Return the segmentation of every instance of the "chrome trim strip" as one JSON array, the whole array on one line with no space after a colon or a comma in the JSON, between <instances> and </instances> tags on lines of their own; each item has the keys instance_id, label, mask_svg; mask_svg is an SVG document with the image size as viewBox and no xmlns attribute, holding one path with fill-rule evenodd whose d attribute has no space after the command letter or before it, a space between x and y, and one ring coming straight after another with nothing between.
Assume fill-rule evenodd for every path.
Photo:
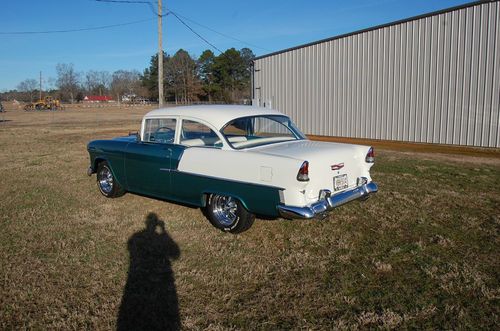
<instances>
[{"instance_id":1,"label":"chrome trim strip","mask_svg":"<svg viewBox=\"0 0 500 331\"><path fill-rule=\"evenodd\" d=\"M378 191L377 183L371 182L370 183L364 184L353 189L344 191L327 197L327 192L320 191L320 195L326 196L324 198L310 205L303 207L280 205L277 207L281 217L289 219L303 219L320 218L325 216L327 212L351 201L361 199L365 199Z\"/></svg>"},{"instance_id":2,"label":"chrome trim strip","mask_svg":"<svg viewBox=\"0 0 500 331\"><path fill-rule=\"evenodd\" d=\"M196 176L210 179L219 180L223 180L241 184L244 184L258 186L262 186L276 189L281 190L285 190L285 188L269 185L252 183L250 182L241 181L232 179L225 178L212 176L199 174L184 171L176 170L175 169L176 172L188 175Z\"/></svg>"},{"instance_id":3,"label":"chrome trim strip","mask_svg":"<svg viewBox=\"0 0 500 331\"><path fill-rule=\"evenodd\" d=\"M159 168L160 172L161 171L169 172L176 171L175 169L163 168Z\"/></svg>"}]
</instances>

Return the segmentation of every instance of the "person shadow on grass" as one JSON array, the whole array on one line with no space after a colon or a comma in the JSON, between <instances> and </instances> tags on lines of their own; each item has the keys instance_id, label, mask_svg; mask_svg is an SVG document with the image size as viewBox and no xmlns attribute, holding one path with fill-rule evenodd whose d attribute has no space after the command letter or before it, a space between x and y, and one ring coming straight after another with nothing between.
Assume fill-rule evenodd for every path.
<instances>
[{"instance_id":1,"label":"person shadow on grass","mask_svg":"<svg viewBox=\"0 0 500 331\"><path fill-rule=\"evenodd\" d=\"M127 281L119 310L116 330L179 330L181 326L180 322L179 309L174 276L171 266L171 261L180 257L180 251L178 246L165 230L164 222L160 220L155 213L149 213L145 220L146 228L132 235L128 241L128 248L130 255L130 261Z\"/></svg>"}]
</instances>

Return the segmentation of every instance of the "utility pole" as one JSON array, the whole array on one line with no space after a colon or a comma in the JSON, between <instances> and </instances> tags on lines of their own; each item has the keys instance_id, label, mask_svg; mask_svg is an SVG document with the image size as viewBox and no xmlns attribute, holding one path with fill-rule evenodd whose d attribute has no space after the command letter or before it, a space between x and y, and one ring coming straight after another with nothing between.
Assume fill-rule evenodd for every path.
<instances>
[{"instance_id":1,"label":"utility pole","mask_svg":"<svg viewBox=\"0 0 500 331\"><path fill-rule=\"evenodd\" d=\"M159 108L163 107L164 101L163 77L163 61L162 38L162 0L158 0L158 78L159 100Z\"/></svg>"},{"instance_id":2,"label":"utility pole","mask_svg":"<svg viewBox=\"0 0 500 331\"><path fill-rule=\"evenodd\" d=\"M39 85L40 83L39 94L39 100L42 100L42 73L40 70Z\"/></svg>"}]
</instances>

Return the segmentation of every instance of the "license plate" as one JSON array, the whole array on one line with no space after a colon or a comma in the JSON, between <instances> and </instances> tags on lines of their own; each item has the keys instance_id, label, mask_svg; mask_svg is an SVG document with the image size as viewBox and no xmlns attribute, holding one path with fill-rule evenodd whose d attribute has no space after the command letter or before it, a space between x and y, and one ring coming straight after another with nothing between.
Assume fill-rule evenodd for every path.
<instances>
[{"instance_id":1,"label":"license plate","mask_svg":"<svg viewBox=\"0 0 500 331\"><path fill-rule=\"evenodd\" d=\"M336 176L333 178L334 182L334 191L336 191L344 189L348 187L348 181L347 174L343 174L343 175Z\"/></svg>"}]
</instances>

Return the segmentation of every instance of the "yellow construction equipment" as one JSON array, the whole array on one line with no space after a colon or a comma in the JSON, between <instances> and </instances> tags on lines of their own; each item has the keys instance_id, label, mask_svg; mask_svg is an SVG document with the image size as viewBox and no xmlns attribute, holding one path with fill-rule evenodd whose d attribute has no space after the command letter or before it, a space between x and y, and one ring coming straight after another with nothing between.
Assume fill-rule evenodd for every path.
<instances>
[{"instance_id":1,"label":"yellow construction equipment","mask_svg":"<svg viewBox=\"0 0 500 331\"><path fill-rule=\"evenodd\" d=\"M35 102L31 102L25 105L24 110L28 111L39 110L61 110L62 108L60 101L60 100L54 98L50 96L45 96L44 98Z\"/></svg>"}]
</instances>

